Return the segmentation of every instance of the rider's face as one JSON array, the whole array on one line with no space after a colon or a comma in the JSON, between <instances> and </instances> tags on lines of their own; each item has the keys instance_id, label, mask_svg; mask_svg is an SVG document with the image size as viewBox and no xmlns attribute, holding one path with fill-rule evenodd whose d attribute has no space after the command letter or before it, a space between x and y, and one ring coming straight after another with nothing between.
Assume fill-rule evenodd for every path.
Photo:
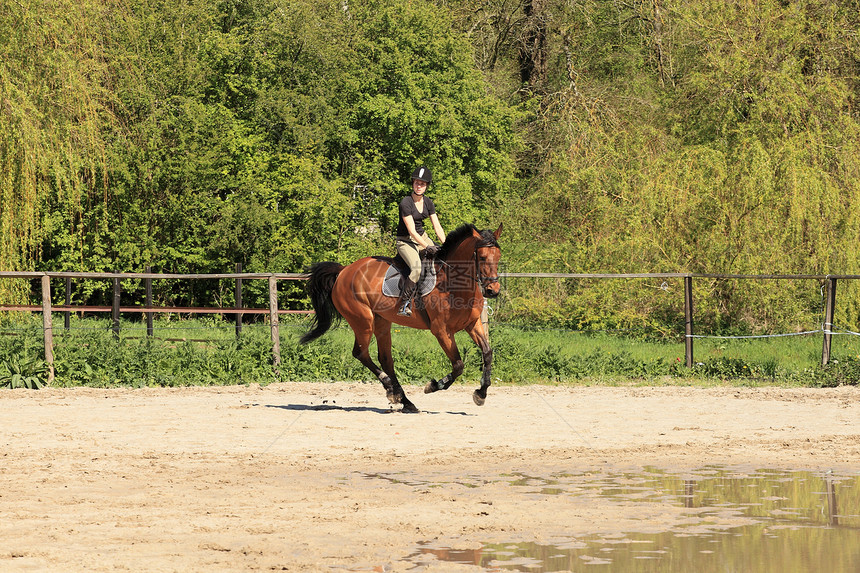
<instances>
[{"instance_id":1,"label":"rider's face","mask_svg":"<svg viewBox=\"0 0 860 573\"><path fill-rule=\"evenodd\" d=\"M415 179L412 183L413 193L419 195L423 195L426 191L428 185L427 182Z\"/></svg>"}]
</instances>

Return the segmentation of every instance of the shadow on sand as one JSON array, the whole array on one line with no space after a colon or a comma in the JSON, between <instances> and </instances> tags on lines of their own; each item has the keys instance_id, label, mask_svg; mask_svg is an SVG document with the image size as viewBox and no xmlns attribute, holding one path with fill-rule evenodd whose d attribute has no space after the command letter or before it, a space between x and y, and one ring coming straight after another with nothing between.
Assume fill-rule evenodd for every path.
<instances>
[{"instance_id":1,"label":"shadow on sand","mask_svg":"<svg viewBox=\"0 0 860 573\"><path fill-rule=\"evenodd\" d=\"M401 413L399 409L392 408L388 409L360 406L339 406L336 404L333 403L329 404L323 404L313 405L299 404L277 405L264 405L268 408L274 408L292 411L327 411L336 410L348 412L370 412L380 414L384 414ZM451 415L474 416L474 414L470 414L466 412L444 412L445 413ZM429 414L441 414L443 412L422 410L418 413Z\"/></svg>"}]
</instances>

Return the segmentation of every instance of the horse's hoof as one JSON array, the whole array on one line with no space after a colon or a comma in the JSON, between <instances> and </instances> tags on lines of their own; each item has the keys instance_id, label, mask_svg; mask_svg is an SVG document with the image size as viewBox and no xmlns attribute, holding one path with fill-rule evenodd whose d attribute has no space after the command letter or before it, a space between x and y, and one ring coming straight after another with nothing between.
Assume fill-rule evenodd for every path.
<instances>
[{"instance_id":1,"label":"horse's hoof","mask_svg":"<svg viewBox=\"0 0 860 573\"><path fill-rule=\"evenodd\" d=\"M403 413L420 413L420 411L415 405L410 402L408 402L403 404L403 407L401 411Z\"/></svg>"},{"instance_id":2,"label":"horse's hoof","mask_svg":"<svg viewBox=\"0 0 860 573\"><path fill-rule=\"evenodd\" d=\"M389 392L386 394L388 399L391 404L395 404L400 403L400 398L392 392Z\"/></svg>"},{"instance_id":3,"label":"horse's hoof","mask_svg":"<svg viewBox=\"0 0 860 573\"><path fill-rule=\"evenodd\" d=\"M473 391L473 400L477 406L483 406L485 402L485 396L481 396L478 390Z\"/></svg>"},{"instance_id":4,"label":"horse's hoof","mask_svg":"<svg viewBox=\"0 0 860 573\"><path fill-rule=\"evenodd\" d=\"M425 394L435 393L438 389L436 384L437 384L435 379L431 379L431 381L425 386L424 391Z\"/></svg>"}]
</instances>

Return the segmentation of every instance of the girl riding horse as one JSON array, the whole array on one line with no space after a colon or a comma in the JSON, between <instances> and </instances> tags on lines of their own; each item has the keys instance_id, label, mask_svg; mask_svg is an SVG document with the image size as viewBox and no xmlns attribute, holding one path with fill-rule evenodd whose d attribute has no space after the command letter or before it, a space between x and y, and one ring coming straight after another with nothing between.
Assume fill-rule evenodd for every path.
<instances>
[{"instance_id":1,"label":"girl riding horse","mask_svg":"<svg viewBox=\"0 0 860 573\"><path fill-rule=\"evenodd\" d=\"M406 317L397 313L397 300L382 293L382 282L393 260L381 257L366 257L346 266L333 262L323 262L313 265L309 274L308 288L315 315L313 328L300 339L305 344L324 334L338 316L343 317L354 331L355 340L352 354L382 382L390 402L403 404L402 412L415 412L419 411L406 396L395 374L391 346L391 323L419 329L430 329L451 362L452 370L439 381L433 380L425 386L425 394L449 388L465 368L454 337L455 333L465 330L481 350L483 362L481 386L472 393L476 405L483 405L491 382L492 352L481 318L485 298L496 298L500 291L498 268L501 253L498 241L503 226L494 231L480 231L473 225L462 225L448 236L436 255L437 284L423 299L423 307ZM381 367L372 361L369 350L372 337L377 337L378 357Z\"/></svg>"}]
</instances>

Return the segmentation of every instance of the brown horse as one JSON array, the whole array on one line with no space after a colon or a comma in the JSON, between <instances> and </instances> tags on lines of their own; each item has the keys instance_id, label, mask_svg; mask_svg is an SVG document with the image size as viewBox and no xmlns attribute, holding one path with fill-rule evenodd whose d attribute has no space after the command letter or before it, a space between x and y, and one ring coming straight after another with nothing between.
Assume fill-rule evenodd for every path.
<instances>
[{"instance_id":1,"label":"brown horse","mask_svg":"<svg viewBox=\"0 0 860 573\"><path fill-rule=\"evenodd\" d=\"M473 392L473 399L477 405L483 405L491 382L492 351L480 318L485 298L496 298L499 294L498 265L500 257L500 249L497 241L502 229L501 224L496 231L478 231L474 225L463 225L450 234L436 255L434 263L437 276L436 286L426 295L410 317L397 316L398 298L385 296L382 291L383 280L394 259L379 257L366 257L346 266L331 262L323 262L313 265L309 274L308 289L315 312L314 326L300 339L303 344L316 339L327 331L338 314L348 322L356 336L352 354L380 380L391 403L401 403L403 412L419 411L406 396L395 374L391 348L391 323L419 329L428 329L433 333L452 364L452 371L439 381L431 380L423 390L428 393L449 388L465 368L454 337L456 332L466 330L482 352L483 368L481 387ZM377 339L379 366L373 362L369 352L370 341L374 335Z\"/></svg>"}]
</instances>

